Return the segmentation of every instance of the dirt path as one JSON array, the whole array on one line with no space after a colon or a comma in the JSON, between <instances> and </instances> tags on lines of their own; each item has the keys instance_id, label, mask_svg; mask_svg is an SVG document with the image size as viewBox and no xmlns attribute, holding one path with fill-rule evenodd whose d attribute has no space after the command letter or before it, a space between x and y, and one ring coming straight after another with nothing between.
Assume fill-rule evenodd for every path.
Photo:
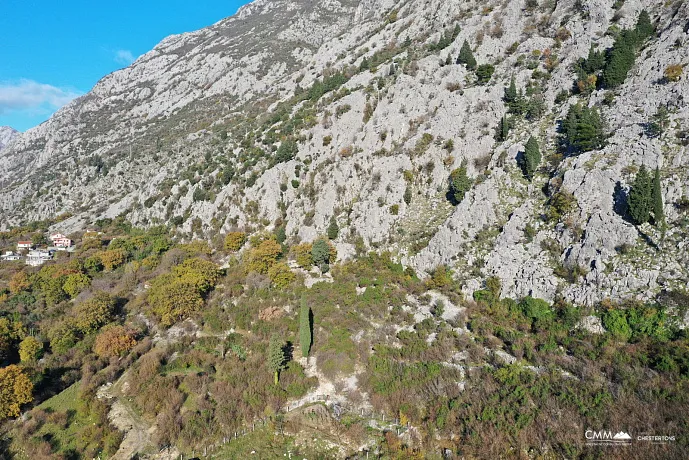
<instances>
[{"instance_id":1,"label":"dirt path","mask_svg":"<svg viewBox=\"0 0 689 460\"><path fill-rule=\"evenodd\" d=\"M112 458L114 460L130 460L135 454L139 453L150 452L154 447L151 438L151 426L147 423L133 410L126 397L122 395L119 389L120 385L126 377L126 371L115 384L107 384L101 387L98 392L98 397L113 400L108 417L112 424L119 430L125 433L124 438L118 450Z\"/></svg>"}]
</instances>

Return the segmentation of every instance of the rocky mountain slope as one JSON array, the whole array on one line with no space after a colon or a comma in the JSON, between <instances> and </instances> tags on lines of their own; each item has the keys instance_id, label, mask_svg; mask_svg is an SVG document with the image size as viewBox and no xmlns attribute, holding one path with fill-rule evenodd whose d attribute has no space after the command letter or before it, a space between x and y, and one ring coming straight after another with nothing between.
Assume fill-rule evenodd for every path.
<instances>
[{"instance_id":1,"label":"rocky mountain slope","mask_svg":"<svg viewBox=\"0 0 689 460\"><path fill-rule=\"evenodd\" d=\"M58 225L66 232L82 228L95 219L123 215L139 226L171 222L181 235L210 238L239 226L256 230L284 225L288 239L309 241L324 233L333 218L339 225L338 252L344 258L360 247L390 251L402 262L426 273L447 264L471 294L490 275L501 278L503 295L567 299L578 304L592 304L605 298L652 297L666 287L687 285L686 216L678 204L689 189L687 142L687 78L663 80L666 67L689 63L687 2L617 1L522 1L258 0L209 28L168 38L129 67L105 77L88 94L70 103L45 123L27 132L0 154L0 227L70 212L73 216ZM611 46L621 30L634 27L641 9L649 11L656 33L644 43L625 82L617 88L575 92L575 62L586 57L592 44L601 51ZM622 206L637 168L642 164L651 169L660 168L668 229L664 235L650 225L634 226ZM575 102L600 108L609 136L604 147L575 155L560 155L558 126ZM538 106L532 116L517 120L505 140L495 134L507 110L502 95L512 79ZM533 181L525 180L517 161L529 136L538 138L544 159ZM474 184L457 206L446 199L449 173L464 163ZM480 64L493 64L494 73L481 83L475 71L455 62L465 40ZM660 106L669 108L668 129L660 136L648 136L647 125ZM572 193L574 203L562 216L547 218L555 193Z\"/></svg>"},{"instance_id":2,"label":"rocky mountain slope","mask_svg":"<svg viewBox=\"0 0 689 460\"><path fill-rule=\"evenodd\" d=\"M20 133L14 129L8 126L0 126L0 150L4 149L11 141L20 135Z\"/></svg>"}]
</instances>

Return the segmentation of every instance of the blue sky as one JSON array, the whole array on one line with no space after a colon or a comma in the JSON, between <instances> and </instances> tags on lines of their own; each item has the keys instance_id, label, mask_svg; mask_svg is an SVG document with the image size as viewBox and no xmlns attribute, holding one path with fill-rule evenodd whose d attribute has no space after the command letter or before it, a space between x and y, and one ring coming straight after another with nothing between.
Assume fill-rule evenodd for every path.
<instances>
[{"instance_id":1,"label":"blue sky","mask_svg":"<svg viewBox=\"0 0 689 460\"><path fill-rule=\"evenodd\" d=\"M23 131L44 121L60 107L75 97L89 91L100 78L131 63L133 59L150 50L166 36L205 27L235 13L238 8L249 0L201 0L193 1L171 0L121 0L117 1L47 0L0 0L0 126L7 125Z\"/></svg>"}]
</instances>

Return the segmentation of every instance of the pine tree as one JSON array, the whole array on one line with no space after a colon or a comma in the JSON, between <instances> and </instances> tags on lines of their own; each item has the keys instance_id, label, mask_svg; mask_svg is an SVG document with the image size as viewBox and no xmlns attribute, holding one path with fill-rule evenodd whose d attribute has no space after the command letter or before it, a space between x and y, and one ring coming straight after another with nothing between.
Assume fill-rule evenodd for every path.
<instances>
[{"instance_id":1,"label":"pine tree","mask_svg":"<svg viewBox=\"0 0 689 460\"><path fill-rule=\"evenodd\" d=\"M594 74L603 69L605 65L605 53L602 51L596 51L595 46L591 43L588 56L584 64L583 68L586 74Z\"/></svg>"},{"instance_id":2,"label":"pine tree","mask_svg":"<svg viewBox=\"0 0 689 460\"><path fill-rule=\"evenodd\" d=\"M465 40L462 46L457 60L457 64L462 64L466 65L467 69L472 70L476 68L477 64L472 51L467 41Z\"/></svg>"},{"instance_id":3,"label":"pine tree","mask_svg":"<svg viewBox=\"0 0 689 460\"><path fill-rule=\"evenodd\" d=\"M532 135L527 142L525 146L524 158L523 163L523 171L525 176L528 180L532 180L534 174L539 165L541 160L541 156L539 146L537 141Z\"/></svg>"},{"instance_id":4,"label":"pine tree","mask_svg":"<svg viewBox=\"0 0 689 460\"><path fill-rule=\"evenodd\" d=\"M517 90L516 85L515 78L512 76L509 87L505 88L504 93L503 99L508 108L510 113L512 113L520 115L524 113L526 108L526 100L523 93L523 90Z\"/></svg>"},{"instance_id":5,"label":"pine tree","mask_svg":"<svg viewBox=\"0 0 689 460\"><path fill-rule=\"evenodd\" d=\"M639 170L636 176L628 197L628 207L629 213L633 221L638 225L642 224L649 221L652 204L651 202L652 194L652 186L650 177L644 165L642 165Z\"/></svg>"},{"instance_id":6,"label":"pine tree","mask_svg":"<svg viewBox=\"0 0 689 460\"><path fill-rule=\"evenodd\" d=\"M512 76L509 87L505 88L504 95L503 99L507 106L511 109L518 96L515 79L514 76Z\"/></svg>"},{"instance_id":7,"label":"pine tree","mask_svg":"<svg viewBox=\"0 0 689 460\"><path fill-rule=\"evenodd\" d=\"M327 229L327 235L329 239L333 240L337 238L339 234L339 227L336 220L334 216L332 217L331 217L329 225Z\"/></svg>"},{"instance_id":8,"label":"pine tree","mask_svg":"<svg viewBox=\"0 0 689 460\"><path fill-rule=\"evenodd\" d=\"M605 137L603 130L603 122L597 109L586 107L577 104L570 107L567 117L562 123L563 138L565 145L580 153L601 148L604 145Z\"/></svg>"},{"instance_id":9,"label":"pine tree","mask_svg":"<svg viewBox=\"0 0 689 460\"><path fill-rule=\"evenodd\" d=\"M649 14L646 10L642 10L638 18L635 28L635 30L639 37L641 41L645 40L653 35L655 31L655 28L651 21Z\"/></svg>"},{"instance_id":10,"label":"pine tree","mask_svg":"<svg viewBox=\"0 0 689 460\"><path fill-rule=\"evenodd\" d=\"M663 229L665 224L664 208L663 203L661 183L660 176L660 172L658 167L656 167L653 180L652 189L652 202L654 222L657 227Z\"/></svg>"},{"instance_id":11,"label":"pine tree","mask_svg":"<svg viewBox=\"0 0 689 460\"><path fill-rule=\"evenodd\" d=\"M611 88L621 85L625 80L628 73L634 65L636 49L640 41L640 37L636 30L623 30L616 40L611 50L603 72L603 78L605 86Z\"/></svg>"},{"instance_id":12,"label":"pine tree","mask_svg":"<svg viewBox=\"0 0 689 460\"><path fill-rule=\"evenodd\" d=\"M663 134L669 125L669 113L666 107L662 105L660 105L656 112L652 117L650 122L647 125L647 134L651 137L657 137Z\"/></svg>"},{"instance_id":13,"label":"pine tree","mask_svg":"<svg viewBox=\"0 0 689 460\"><path fill-rule=\"evenodd\" d=\"M329 262L330 250L329 246L325 239L320 238L313 243L311 253L313 262L316 266L320 266Z\"/></svg>"},{"instance_id":14,"label":"pine tree","mask_svg":"<svg viewBox=\"0 0 689 460\"><path fill-rule=\"evenodd\" d=\"M276 336L273 336L270 341L267 355L267 363L268 367L274 374L274 381L275 385L279 385L279 373L285 366L286 356L284 350L284 342Z\"/></svg>"},{"instance_id":15,"label":"pine tree","mask_svg":"<svg viewBox=\"0 0 689 460\"><path fill-rule=\"evenodd\" d=\"M300 312L300 319L299 338L302 355L304 357L308 357L312 343L312 313L311 308L307 305L303 299Z\"/></svg>"}]
</instances>

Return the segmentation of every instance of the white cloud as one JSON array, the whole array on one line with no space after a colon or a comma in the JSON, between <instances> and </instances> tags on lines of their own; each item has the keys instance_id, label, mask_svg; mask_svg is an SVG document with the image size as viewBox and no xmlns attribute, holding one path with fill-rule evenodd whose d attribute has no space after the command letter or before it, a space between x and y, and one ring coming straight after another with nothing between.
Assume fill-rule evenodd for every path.
<instances>
[{"instance_id":1,"label":"white cloud","mask_svg":"<svg viewBox=\"0 0 689 460\"><path fill-rule=\"evenodd\" d=\"M57 87L47 84L43 84L32 80L24 79L15 82L0 82L0 114L16 111L32 111L37 112L52 111L63 106L82 94L70 89Z\"/></svg>"},{"instance_id":2,"label":"white cloud","mask_svg":"<svg viewBox=\"0 0 689 460\"><path fill-rule=\"evenodd\" d=\"M124 65L129 65L133 63L136 59L133 55L131 51L127 50L116 50L114 60L118 63Z\"/></svg>"}]
</instances>

